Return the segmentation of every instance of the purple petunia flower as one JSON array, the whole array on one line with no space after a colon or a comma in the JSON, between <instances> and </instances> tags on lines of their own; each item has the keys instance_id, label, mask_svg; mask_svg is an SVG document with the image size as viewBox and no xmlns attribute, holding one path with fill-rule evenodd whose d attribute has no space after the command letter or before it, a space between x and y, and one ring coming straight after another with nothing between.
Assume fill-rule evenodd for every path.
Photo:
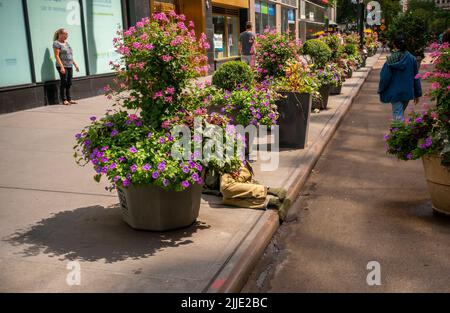
<instances>
[{"instance_id":1,"label":"purple petunia flower","mask_svg":"<svg viewBox=\"0 0 450 313\"><path fill-rule=\"evenodd\" d=\"M76 139L79 139L83 136L79 133L77 133L75 136Z\"/></svg>"},{"instance_id":2,"label":"purple petunia flower","mask_svg":"<svg viewBox=\"0 0 450 313\"><path fill-rule=\"evenodd\" d=\"M136 164L133 164L130 168L131 172L134 172L132 173L136 172L137 168L138 168Z\"/></svg>"},{"instance_id":3,"label":"purple petunia flower","mask_svg":"<svg viewBox=\"0 0 450 313\"><path fill-rule=\"evenodd\" d=\"M144 171L149 171L151 167L150 164L146 163L148 164L143 165L142 168Z\"/></svg>"},{"instance_id":4,"label":"purple petunia flower","mask_svg":"<svg viewBox=\"0 0 450 313\"><path fill-rule=\"evenodd\" d=\"M169 184L169 180L168 179L164 179L163 182L163 184L164 186L168 186Z\"/></svg>"},{"instance_id":5,"label":"purple petunia flower","mask_svg":"<svg viewBox=\"0 0 450 313\"><path fill-rule=\"evenodd\" d=\"M101 148L101 151L105 151L109 149L109 147L107 146L105 146Z\"/></svg>"},{"instance_id":6,"label":"purple petunia flower","mask_svg":"<svg viewBox=\"0 0 450 313\"><path fill-rule=\"evenodd\" d=\"M163 161L159 163L157 167L160 172L163 172L165 170L166 166L166 162L164 161Z\"/></svg>"},{"instance_id":7,"label":"purple petunia flower","mask_svg":"<svg viewBox=\"0 0 450 313\"><path fill-rule=\"evenodd\" d=\"M135 147L131 147L129 150L130 152L134 154L135 152L136 154L137 150Z\"/></svg>"},{"instance_id":8,"label":"purple petunia flower","mask_svg":"<svg viewBox=\"0 0 450 313\"><path fill-rule=\"evenodd\" d=\"M151 138L153 135L152 131L151 133L150 131L147 136L149 138Z\"/></svg>"},{"instance_id":9,"label":"purple petunia flower","mask_svg":"<svg viewBox=\"0 0 450 313\"><path fill-rule=\"evenodd\" d=\"M116 167L116 163L111 163L109 167L111 169L115 169Z\"/></svg>"},{"instance_id":10,"label":"purple petunia flower","mask_svg":"<svg viewBox=\"0 0 450 313\"><path fill-rule=\"evenodd\" d=\"M135 124L135 126L139 127L142 126L142 122L140 121L136 121Z\"/></svg>"},{"instance_id":11,"label":"purple petunia flower","mask_svg":"<svg viewBox=\"0 0 450 313\"><path fill-rule=\"evenodd\" d=\"M188 188L190 184L189 183L189 182L185 180L186 181L184 181L181 183L184 188Z\"/></svg>"},{"instance_id":12,"label":"purple petunia flower","mask_svg":"<svg viewBox=\"0 0 450 313\"><path fill-rule=\"evenodd\" d=\"M161 137L160 139L159 137L159 142L160 144L164 144L165 140L165 139Z\"/></svg>"},{"instance_id":13,"label":"purple petunia flower","mask_svg":"<svg viewBox=\"0 0 450 313\"><path fill-rule=\"evenodd\" d=\"M412 153L408 153L406 156L407 159L410 160L411 160L413 156Z\"/></svg>"},{"instance_id":14,"label":"purple petunia flower","mask_svg":"<svg viewBox=\"0 0 450 313\"><path fill-rule=\"evenodd\" d=\"M118 131L114 129L114 130L111 131L111 137L115 137L118 133Z\"/></svg>"},{"instance_id":15,"label":"purple petunia flower","mask_svg":"<svg viewBox=\"0 0 450 313\"><path fill-rule=\"evenodd\" d=\"M182 171L185 173L189 173L190 170L189 167L185 166L183 166Z\"/></svg>"},{"instance_id":16,"label":"purple petunia flower","mask_svg":"<svg viewBox=\"0 0 450 313\"><path fill-rule=\"evenodd\" d=\"M124 162L125 161L125 157L120 157L118 158L119 162Z\"/></svg>"},{"instance_id":17,"label":"purple petunia flower","mask_svg":"<svg viewBox=\"0 0 450 313\"><path fill-rule=\"evenodd\" d=\"M198 171L202 171L203 168L202 167L200 164L196 164L196 168Z\"/></svg>"},{"instance_id":18,"label":"purple petunia flower","mask_svg":"<svg viewBox=\"0 0 450 313\"><path fill-rule=\"evenodd\" d=\"M197 184L199 185L203 185L203 179L201 177L197 180Z\"/></svg>"},{"instance_id":19,"label":"purple petunia flower","mask_svg":"<svg viewBox=\"0 0 450 313\"><path fill-rule=\"evenodd\" d=\"M96 121L96 117L95 116L91 116L90 119L92 121Z\"/></svg>"},{"instance_id":20,"label":"purple petunia flower","mask_svg":"<svg viewBox=\"0 0 450 313\"><path fill-rule=\"evenodd\" d=\"M193 181L197 182L200 178L198 174L197 173L193 173L191 176L191 177L193 180Z\"/></svg>"},{"instance_id":21,"label":"purple petunia flower","mask_svg":"<svg viewBox=\"0 0 450 313\"><path fill-rule=\"evenodd\" d=\"M421 117L417 117L419 118L416 118L415 122L418 123L422 123L423 119Z\"/></svg>"},{"instance_id":22,"label":"purple petunia flower","mask_svg":"<svg viewBox=\"0 0 450 313\"><path fill-rule=\"evenodd\" d=\"M115 176L113 180L115 181L113 182L117 182L120 178L120 176Z\"/></svg>"},{"instance_id":23,"label":"purple petunia flower","mask_svg":"<svg viewBox=\"0 0 450 313\"><path fill-rule=\"evenodd\" d=\"M112 122L109 122L105 123L105 126L110 127L114 126L113 125L113 123Z\"/></svg>"},{"instance_id":24,"label":"purple petunia flower","mask_svg":"<svg viewBox=\"0 0 450 313\"><path fill-rule=\"evenodd\" d=\"M152 178L155 179L157 179L159 176L160 175L158 171L154 171L152 174Z\"/></svg>"},{"instance_id":25,"label":"purple petunia flower","mask_svg":"<svg viewBox=\"0 0 450 313\"><path fill-rule=\"evenodd\" d=\"M130 181L128 179L124 179L126 180L123 180L123 186L124 186L126 187L130 185Z\"/></svg>"},{"instance_id":26,"label":"purple petunia flower","mask_svg":"<svg viewBox=\"0 0 450 313\"><path fill-rule=\"evenodd\" d=\"M108 157L103 157L102 159L101 157L101 162L105 163L109 160Z\"/></svg>"}]
</instances>

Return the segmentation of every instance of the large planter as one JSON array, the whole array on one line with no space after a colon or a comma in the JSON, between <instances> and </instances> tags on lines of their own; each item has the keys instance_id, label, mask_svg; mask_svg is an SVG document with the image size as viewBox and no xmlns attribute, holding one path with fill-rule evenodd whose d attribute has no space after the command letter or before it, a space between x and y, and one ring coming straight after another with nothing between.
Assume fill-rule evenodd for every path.
<instances>
[{"instance_id":1,"label":"large planter","mask_svg":"<svg viewBox=\"0 0 450 313\"><path fill-rule=\"evenodd\" d=\"M312 102L311 94L290 92L281 92L284 98L278 99L276 103L279 116L278 124L279 126L279 142L280 148L305 148L307 144L311 106Z\"/></svg>"},{"instance_id":2,"label":"large planter","mask_svg":"<svg viewBox=\"0 0 450 313\"><path fill-rule=\"evenodd\" d=\"M433 209L438 212L450 216L450 170L447 168L441 165L441 158L438 156L432 155L428 155L422 157L428 187L431 197Z\"/></svg>"},{"instance_id":3,"label":"large planter","mask_svg":"<svg viewBox=\"0 0 450 313\"><path fill-rule=\"evenodd\" d=\"M313 99L312 104L312 109L316 109L323 110L327 108L330 91L331 86L329 85L324 85L319 88L320 99Z\"/></svg>"},{"instance_id":4,"label":"large planter","mask_svg":"<svg viewBox=\"0 0 450 313\"><path fill-rule=\"evenodd\" d=\"M330 89L330 95L337 95L341 94L342 86L342 84L341 84L337 86L332 86Z\"/></svg>"},{"instance_id":5,"label":"large planter","mask_svg":"<svg viewBox=\"0 0 450 313\"><path fill-rule=\"evenodd\" d=\"M202 187L197 184L191 186L183 191L171 191L165 190L158 186L151 185L141 186L130 186L126 188L118 188L118 194L123 218L125 222L135 229L157 231L165 231L185 227L194 223L199 213Z\"/></svg>"}]
</instances>

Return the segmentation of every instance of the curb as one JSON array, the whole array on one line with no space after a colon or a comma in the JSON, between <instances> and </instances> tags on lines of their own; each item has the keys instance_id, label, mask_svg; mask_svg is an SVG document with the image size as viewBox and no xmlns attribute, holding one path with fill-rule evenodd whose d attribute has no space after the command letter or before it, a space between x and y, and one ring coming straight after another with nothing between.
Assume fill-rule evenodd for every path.
<instances>
[{"instance_id":1,"label":"curb","mask_svg":"<svg viewBox=\"0 0 450 313\"><path fill-rule=\"evenodd\" d=\"M287 188L287 194L285 202L288 204L286 210L279 215L278 210L268 210L264 212L236 250L230 257L222 268L212 280L210 284L205 288L204 292L211 293L235 293L239 292L245 284L254 267L280 225L280 216L283 220L288 212L290 205L294 203L307 180L312 170L343 119L350 108L353 102L370 73L382 54L378 52L366 67L362 68L363 75L358 80L350 92L336 110L321 132L318 140L314 142L312 146L308 148L305 158L302 161L302 166L297 167L292 173L290 181L292 182Z\"/></svg>"}]
</instances>

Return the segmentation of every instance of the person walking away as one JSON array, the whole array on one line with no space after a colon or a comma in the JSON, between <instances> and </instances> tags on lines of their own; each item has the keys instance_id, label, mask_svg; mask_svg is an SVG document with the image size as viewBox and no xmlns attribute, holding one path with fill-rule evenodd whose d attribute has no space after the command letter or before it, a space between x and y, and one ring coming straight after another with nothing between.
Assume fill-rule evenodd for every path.
<instances>
[{"instance_id":1,"label":"person walking away","mask_svg":"<svg viewBox=\"0 0 450 313\"><path fill-rule=\"evenodd\" d=\"M249 20L246 25L246 31L245 31L240 34L239 47L239 52L241 56L241 60L249 65L251 65L252 57L253 52L252 49L255 39L255 35L252 31L252 24Z\"/></svg>"},{"instance_id":2,"label":"person walking away","mask_svg":"<svg viewBox=\"0 0 450 313\"><path fill-rule=\"evenodd\" d=\"M417 104L422 93L420 78L416 78L418 73L418 67L416 58L411 53L406 50L406 42L403 35L399 35L395 38L394 43L395 51L388 57L381 71L378 92L382 103L391 103L392 107L392 117L396 120L403 120L405 110L410 100L414 99L414 103Z\"/></svg>"},{"instance_id":3,"label":"person walking away","mask_svg":"<svg viewBox=\"0 0 450 313\"><path fill-rule=\"evenodd\" d=\"M72 84L73 72L73 67L75 67L76 71L79 72L79 68L78 65L73 58L73 53L72 49L67 41L68 36L68 32L63 28L59 28L55 33L53 39L53 48L55 56L56 62L56 68L59 74L60 78L60 98L64 105L75 104L77 103L71 99L70 89Z\"/></svg>"}]
</instances>

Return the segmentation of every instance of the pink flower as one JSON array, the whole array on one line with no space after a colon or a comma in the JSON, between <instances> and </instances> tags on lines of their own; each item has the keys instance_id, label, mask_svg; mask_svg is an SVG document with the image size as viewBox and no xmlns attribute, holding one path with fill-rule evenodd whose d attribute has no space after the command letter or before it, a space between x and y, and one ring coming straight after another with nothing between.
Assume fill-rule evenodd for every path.
<instances>
[{"instance_id":1,"label":"pink flower","mask_svg":"<svg viewBox=\"0 0 450 313\"><path fill-rule=\"evenodd\" d=\"M430 72L426 72L422 77L423 79L427 79L431 74Z\"/></svg>"},{"instance_id":2,"label":"pink flower","mask_svg":"<svg viewBox=\"0 0 450 313\"><path fill-rule=\"evenodd\" d=\"M147 33L145 33L141 35L140 38L140 39L145 41L146 39L147 41L148 37Z\"/></svg>"},{"instance_id":3,"label":"pink flower","mask_svg":"<svg viewBox=\"0 0 450 313\"><path fill-rule=\"evenodd\" d=\"M155 47L151 44L146 44L145 46L144 44L144 49L149 50L155 49L153 48Z\"/></svg>"},{"instance_id":4,"label":"pink flower","mask_svg":"<svg viewBox=\"0 0 450 313\"><path fill-rule=\"evenodd\" d=\"M141 48L141 43L138 42L134 42L132 45L133 48L137 49Z\"/></svg>"},{"instance_id":5,"label":"pink flower","mask_svg":"<svg viewBox=\"0 0 450 313\"><path fill-rule=\"evenodd\" d=\"M439 89L440 85L438 82L433 82L431 86L431 90L432 88L434 90Z\"/></svg>"},{"instance_id":6,"label":"pink flower","mask_svg":"<svg viewBox=\"0 0 450 313\"><path fill-rule=\"evenodd\" d=\"M168 94L173 95L175 91L174 87L168 87L165 92Z\"/></svg>"},{"instance_id":7,"label":"pink flower","mask_svg":"<svg viewBox=\"0 0 450 313\"><path fill-rule=\"evenodd\" d=\"M447 90L450 90L450 85L448 85L447 88Z\"/></svg>"},{"instance_id":8,"label":"pink flower","mask_svg":"<svg viewBox=\"0 0 450 313\"><path fill-rule=\"evenodd\" d=\"M167 62L173 59L173 57L169 55L164 55L161 57L164 62Z\"/></svg>"},{"instance_id":9,"label":"pink flower","mask_svg":"<svg viewBox=\"0 0 450 313\"><path fill-rule=\"evenodd\" d=\"M159 91L155 93L153 97L153 99L155 99L163 96L163 92L161 91Z\"/></svg>"},{"instance_id":10,"label":"pink flower","mask_svg":"<svg viewBox=\"0 0 450 313\"><path fill-rule=\"evenodd\" d=\"M186 31L188 30L186 26L183 22L179 22L178 21L177 26L180 30L186 30Z\"/></svg>"},{"instance_id":11,"label":"pink flower","mask_svg":"<svg viewBox=\"0 0 450 313\"><path fill-rule=\"evenodd\" d=\"M421 78L421 74L419 72L415 77L415 79L420 79Z\"/></svg>"},{"instance_id":12,"label":"pink flower","mask_svg":"<svg viewBox=\"0 0 450 313\"><path fill-rule=\"evenodd\" d=\"M184 14L182 14L178 16L179 20L181 21L185 21L186 17Z\"/></svg>"},{"instance_id":13,"label":"pink flower","mask_svg":"<svg viewBox=\"0 0 450 313\"><path fill-rule=\"evenodd\" d=\"M431 117L434 119L437 119L439 115L438 114L438 113L434 111L431 113Z\"/></svg>"},{"instance_id":14,"label":"pink flower","mask_svg":"<svg viewBox=\"0 0 450 313\"><path fill-rule=\"evenodd\" d=\"M177 15L175 11L171 10L171 12L170 10L168 14L169 16L170 17L176 17Z\"/></svg>"},{"instance_id":15,"label":"pink flower","mask_svg":"<svg viewBox=\"0 0 450 313\"><path fill-rule=\"evenodd\" d=\"M167 102L172 103L173 99L172 96L167 96L169 97L165 97L165 102Z\"/></svg>"},{"instance_id":16,"label":"pink flower","mask_svg":"<svg viewBox=\"0 0 450 313\"><path fill-rule=\"evenodd\" d=\"M195 26L194 22L193 21L189 21L189 27L194 28Z\"/></svg>"},{"instance_id":17,"label":"pink flower","mask_svg":"<svg viewBox=\"0 0 450 313\"><path fill-rule=\"evenodd\" d=\"M137 28L141 28L144 27L144 23L142 22L137 22L136 25Z\"/></svg>"}]
</instances>

